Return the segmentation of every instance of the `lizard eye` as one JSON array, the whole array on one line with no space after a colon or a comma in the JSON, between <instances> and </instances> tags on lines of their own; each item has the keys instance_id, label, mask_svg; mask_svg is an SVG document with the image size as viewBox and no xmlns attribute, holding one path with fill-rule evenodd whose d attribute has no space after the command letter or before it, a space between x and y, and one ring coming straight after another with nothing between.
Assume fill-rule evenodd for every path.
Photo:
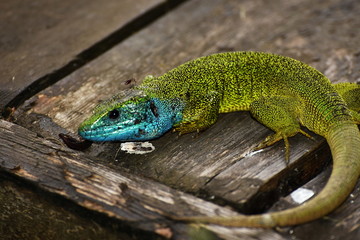
<instances>
[{"instance_id":1,"label":"lizard eye","mask_svg":"<svg viewBox=\"0 0 360 240\"><path fill-rule=\"evenodd\" d=\"M114 109L115 110L110 111L108 115L109 118L112 119L117 119L119 116L120 115L118 110Z\"/></svg>"}]
</instances>

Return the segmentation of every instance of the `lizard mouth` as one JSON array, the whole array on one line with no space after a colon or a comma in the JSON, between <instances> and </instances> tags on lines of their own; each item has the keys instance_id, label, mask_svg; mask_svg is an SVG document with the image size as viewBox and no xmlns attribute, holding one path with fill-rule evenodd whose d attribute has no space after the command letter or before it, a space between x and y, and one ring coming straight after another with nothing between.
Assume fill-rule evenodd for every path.
<instances>
[{"instance_id":1,"label":"lizard mouth","mask_svg":"<svg viewBox=\"0 0 360 240\"><path fill-rule=\"evenodd\" d=\"M129 123L123 126L125 127L117 126L104 126L84 125L79 127L78 134L83 138L87 140L98 142L109 141L138 141L149 140L157 137L156 131L151 131L147 128L145 123L138 124L134 125L134 124Z\"/></svg>"}]
</instances>

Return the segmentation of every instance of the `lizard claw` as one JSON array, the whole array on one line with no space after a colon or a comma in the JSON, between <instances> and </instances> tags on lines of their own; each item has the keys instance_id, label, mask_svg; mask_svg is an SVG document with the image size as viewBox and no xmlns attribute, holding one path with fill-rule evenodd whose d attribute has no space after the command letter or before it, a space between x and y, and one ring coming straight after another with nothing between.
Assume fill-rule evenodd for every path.
<instances>
[{"instance_id":1,"label":"lizard claw","mask_svg":"<svg viewBox=\"0 0 360 240\"><path fill-rule=\"evenodd\" d=\"M290 145L288 139L288 138L286 135L279 132L269 136L257 146L253 149L257 151L270 146L279 141L283 139L285 144L285 161L287 165L289 164L290 154Z\"/></svg>"},{"instance_id":2,"label":"lizard claw","mask_svg":"<svg viewBox=\"0 0 360 240\"><path fill-rule=\"evenodd\" d=\"M300 129L299 128L299 133L300 133L310 139L314 141L315 141L315 138L310 135L306 132Z\"/></svg>"},{"instance_id":3,"label":"lizard claw","mask_svg":"<svg viewBox=\"0 0 360 240\"><path fill-rule=\"evenodd\" d=\"M285 144L285 161L287 165L289 164L290 156L290 145L288 139L288 137L294 136L296 133L295 134L293 133L288 135L281 132L278 132L269 136L257 146L253 149L257 151L270 146L279 141L283 139ZM313 137L304 131L300 129L297 132L313 140L315 140Z\"/></svg>"}]
</instances>

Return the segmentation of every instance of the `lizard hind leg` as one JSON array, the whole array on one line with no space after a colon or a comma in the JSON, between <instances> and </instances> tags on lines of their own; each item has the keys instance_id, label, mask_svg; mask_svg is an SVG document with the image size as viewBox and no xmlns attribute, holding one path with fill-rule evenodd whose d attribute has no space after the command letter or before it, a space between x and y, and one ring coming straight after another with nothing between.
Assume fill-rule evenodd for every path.
<instances>
[{"instance_id":1,"label":"lizard hind leg","mask_svg":"<svg viewBox=\"0 0 360 240\"><path fill-rule=\"evenodd\" d=\"M351 83L345 82L347 83L340 83L332 85L334 86L336 90L345 101L347 105L356 124L360 124L360 85L356 83Z\"/></svg>"},{"instance_id":2,"label":"lizard hind leg","mask_svg":"<svg viewBox=\"0 0 360 240\"><path fill-rule=\"evenodd\" d=\"M271 129L275 132L274 134L269 136L254 149L257 150L270 146L279 141L283 139L285 144L285 159L287 164L289 162L290 154L290 146L288 138L300 133L310 138L313 138L301 129L300 124L298 118L297 111L297 107L299 104L297 100L293 98L289 97L276 96L276 97L265 98L265 97L253 102L250 107L250 110L254 118L264 125Z\"/></svg>"}]
</instances>

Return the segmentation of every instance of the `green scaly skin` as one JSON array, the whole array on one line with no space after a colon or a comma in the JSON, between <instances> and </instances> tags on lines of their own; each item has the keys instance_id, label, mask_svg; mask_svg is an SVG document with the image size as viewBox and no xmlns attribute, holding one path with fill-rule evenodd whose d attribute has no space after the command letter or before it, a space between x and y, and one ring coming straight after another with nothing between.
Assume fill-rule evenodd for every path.
<instances>
[{"instance_id":1,"label":"green scaly skin","mask_svg":"<svg viewBox=\"0 0 360 240\"><path fill-rule=\"evenodd\" d=\"M356 125L360 122L359 112L360 108L360 88L355 84L346 83L334 85L319 71L299 61L290 58L272 54L255 52L234 52L210 55L188 62L159 77L148 76L141 85L130 91L127 97L117 96L99 106L92 117L79 126L79 134L87 139L99 141L108 140L142 140L158 137L172 127L181 134L204 130L216 122L218 113L238 111L250 111L257 120L275 132L261 143L258 148L269 146L284 138L286 153L285 159L289 160L289 147L288 138L298 133L307 134L300 129L301 125L326 138L333 156L333 171L326 186L316 197L297 207L283 211L249 216L221 217L173 217L177 220L202 223L212 223L228 226L267 227L296 225L317 219L331 212L343 202L352 191L360 175L360 135Z\"/></svg>"}]
</instances>

